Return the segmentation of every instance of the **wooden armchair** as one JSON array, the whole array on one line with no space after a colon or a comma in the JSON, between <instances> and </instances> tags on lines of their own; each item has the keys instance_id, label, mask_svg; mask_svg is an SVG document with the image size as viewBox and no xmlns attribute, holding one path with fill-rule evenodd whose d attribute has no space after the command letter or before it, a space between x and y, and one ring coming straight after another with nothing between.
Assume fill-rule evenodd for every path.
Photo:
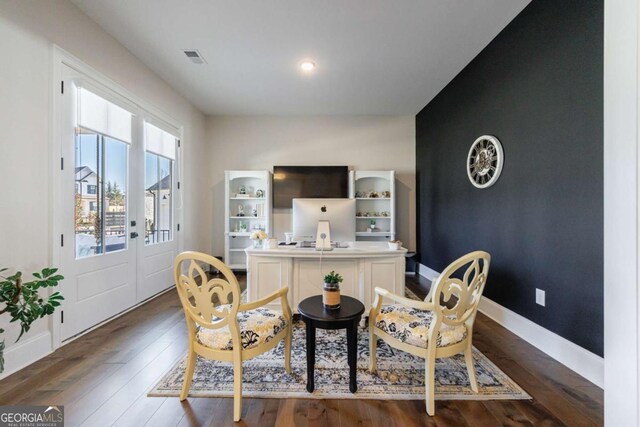
<instances>
[{"instance_id":1,"label":"wooden armchair","mask_svg":"<svg viewBox=\"0 0 640 427\"><path fill-rule=\"evenodd\" d=\"M290 361L292 330L291 312L287 299L288 288L283 288L260 300L241 305L241 294L239 285L233 272L221 261L209 255L195 252L184 252L177 256L174 265L175 280L179 296L185 313L189 336L188 358L180 400L186 399L192 382L197 355L214 360L233 362L234 372L234 421L239 421L241 417L242 397L242 361L250 359L273 348L283 339L285 340L285 371L291 373ZM224 277L207 280L207 276L201 264L208 264L220 271ZM282 314L264 307L268 303L280 297L282 308Z\"/></svg>"},{"instance_id":2,"label":"wooden armchair","mask_svg":"<svg viewBox=\"0 0 640 427\"><path fill-rule=\"evenodd\" d=\"M425 396L427 413L432 416L435 414L434 389L435 383L435 360L463 352L464 354L472 390L477 394L478 388L472 353L472 332L478 306L489 272L490 256L487 252L477 251L468 254L451 263L434 282L425 301L418 301L399 296L381 288L375 288L376 298L370 312L369 323L370 337L370 371L375 373L377 336L393 347L425 359ZM382 308L383 297L391 300L396 303ZM465 267L462 279L458 278Z\"/></svg>"}]
</instances>

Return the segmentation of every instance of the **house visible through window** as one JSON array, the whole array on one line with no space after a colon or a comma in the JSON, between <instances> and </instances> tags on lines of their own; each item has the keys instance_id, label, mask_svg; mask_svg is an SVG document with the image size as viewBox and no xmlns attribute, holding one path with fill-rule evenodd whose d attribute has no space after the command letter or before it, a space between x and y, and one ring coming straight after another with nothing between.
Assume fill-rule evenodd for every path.
<instances>
[{"instance_id":1,"label":"house visible through window","mask_svg":"<svg viewBox=\"0 0 640 427\"><path fill-rule=\"evenodd\" d=\"M176 144L176 137L150 124L145 121L145 144L146 148L145 159L145 244L149 245L173 240L172 230L173 226L172 208L173 204L173 173Z\"/></svg>"},{"instance_id":2,"label":"house visible through window","mask_svg":"<svg viewBox=\"0 0 640 427\"><path fill-rule=\"evenodd\" d=\"M97 186L95 185L87 185L87 194L96 194L97 188Z\"/></svg>"}]
</instances>

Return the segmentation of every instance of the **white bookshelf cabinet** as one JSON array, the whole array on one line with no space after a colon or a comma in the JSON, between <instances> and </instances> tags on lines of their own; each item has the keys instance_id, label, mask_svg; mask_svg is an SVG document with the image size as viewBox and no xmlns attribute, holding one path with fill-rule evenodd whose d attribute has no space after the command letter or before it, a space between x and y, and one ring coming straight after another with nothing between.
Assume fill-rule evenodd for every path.
<instances>
[{"instance_id":1,"label":"white bookshelf cabinet","mask_svg":"<svg viewBox=\"0 0 640 427\"><path fill-rule=\"evenodd\" d=\"M395 187L395 171L350 171L349 188L349 197L356 199L356 241L382 241L395 240L396 236L395 222L396 218L395 200L396 196ZM374 229L370 227L374 222Z\"/></svg>"},{"instance_id":2,"label":"white bookshelf cabinet","mask_svg":"<svg viewBox=\"0 0 640 427\"><path fill-rule=\"evenodd\" d=\"M225 171L225 248L224 261L232 270L246 270L246 256L244 250L253 244L249 237L254 230L264 230L270 237L272 230L272 211L271 207L272 201L271 191L272 181L270 171Z\"/></svg>"}]
</instances>

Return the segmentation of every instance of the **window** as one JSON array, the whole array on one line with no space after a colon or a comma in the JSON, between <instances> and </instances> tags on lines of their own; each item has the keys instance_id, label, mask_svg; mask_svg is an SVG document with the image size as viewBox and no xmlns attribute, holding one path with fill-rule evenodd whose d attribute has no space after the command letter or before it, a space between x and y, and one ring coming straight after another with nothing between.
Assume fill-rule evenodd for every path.
<instances>
[{"instance_id":1,"label":"window","mask_svg":"<svg viewBox=\"0 0 640 427\"><path fill-rule=\"evenodd\" d=\"M131 138L131 113L81 87L78 92L79 116L76 131L75 156L76 175L75 226L76 258L103 254L124 249L127 244L126 234L129 145Z\"/></svg>"},{"instance_id":2,"label":"window","mask_svg":"<svg viewBox=\"0 0 640 427\"><path fill-rule=\"evenodd\" d=\"M147 245L165 242L173 240L173 215L173 196L174 164L176 144L176 137L164 131L149 123L145 122L145 244Z\"/></svg>"}]
</instances>

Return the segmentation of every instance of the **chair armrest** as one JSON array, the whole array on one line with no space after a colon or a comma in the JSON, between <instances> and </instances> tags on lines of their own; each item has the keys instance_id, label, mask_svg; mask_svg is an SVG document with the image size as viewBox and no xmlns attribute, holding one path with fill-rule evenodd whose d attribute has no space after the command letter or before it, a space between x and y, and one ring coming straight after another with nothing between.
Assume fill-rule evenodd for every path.
<instances>
[{"instance_id":1,"label":"chair armrest","mask_svg":"<svg viewBox=\"0 0 640 427\"><path fill-rule=\"evenodd\" d=\"M241 304L237 311L245 311L250 310L261 307L278 298L282 298L286 299L288 291L288 287L284 287L259 300L248 303Z\"/></svg>"},{"instance_id":2,"label":"chair armrest","mask_svg":"<svg viewBox=\"0 0 640 427\"><path fill-rule=\"evenodd\" d=\"M376 286L375 291L376 295L376 299L381 303L383 298L387 298L392 300L405 306L420 310L431 311L435 308L432 303L428 303L423 301L411 299L394 294L385 289Z\"/></svg>"},{"instance_id":3,"label":"chair armrest","mask_svg":"<svg viewBox=\"0 0 640 427\"><path fill-rule=\"evenodd\" d=\"M427 295L424 299L423 301L427 302L431 302L432 301L432 297L436 287L437 282L439 278L439 276L437 277L431 281L431 285L429 291Z\"/></svg>"}]
</instances>

